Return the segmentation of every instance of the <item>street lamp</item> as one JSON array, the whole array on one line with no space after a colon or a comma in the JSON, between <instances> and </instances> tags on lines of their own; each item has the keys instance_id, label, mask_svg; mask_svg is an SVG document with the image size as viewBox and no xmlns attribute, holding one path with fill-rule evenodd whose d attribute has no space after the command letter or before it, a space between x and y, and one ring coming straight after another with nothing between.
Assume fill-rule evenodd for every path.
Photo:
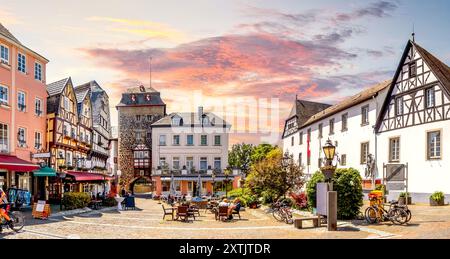
<instances>
[{"instance_id":1,"label":"street lamp","mask_svg":"<svg viewBox=\"0 0 450 259\"><path fill-rule=\"evenodd\" d=\"M214 171L213 171L211 176L212 178L212 196L215 197L214 187L216 175Z\"/></svg>"},{"instance_id":2,"label":"street lamp","mask_svg":"<svg viewBox=\"0 0 450 259\"><path fill-rule=\"evenodd\" d=\"M328 139L323 147L323 151L325 156L326 161L325 166L322 167L321 170L324 175L327 182L328 182L327 201L327 223L328 231L337 231L337 192L333 191L333 185L332 178L336 168L332 163L336 152L336 147L332 143L330 139Z\"/></svg>"},{"instance_id":3,"label":"street lamp","mask_svg":"<svg viewBox=\"0 0 450 259\"><path fill-rule=\"evenodd\" d=\"M336 167L332 165L333 160L335 155L336 148L332 143L330 139L328 139L323 147L323 151L325 156L326 161L325 166L321 168L322 172L324 175L327 181L331 181L333 175L335 171ZM332 191L332 185L330 185L331 189Z\"/></svg>"},{"instance_id":4,"label":"street lamp","mask_svg":"<svg viewBox=\"0 0 450 259\"><path fill-rule=\"evenodd\" d=\"M63 199L63 193L64 191L63 180L66 176L66 175L62 170L61 166L63 165L65 161L64 157L61 156L57 158L58 172L60 179L61 186L60 191L60 211L62 211L63 205L62 207Z\"/></svg>"},{"instance_id":5,"label":"street lamp","mask_svg":"<svg viewBox=\"0 0 450 259\"><path fill-rule=\"evenodd\" d=\"M228 180L229 176L229 169L227 169L227 171L226 169L224 173L225 175L225 186L226 194L226 198L228 198L228 186L229 178Z\"/></svg>"},{"instance_id":6,"label":"street lamp","mask_svg":"<svg viewBox=\"0 0 450 259\"><path fill-rule=\"evenodd\" d=\"M285 153L283 156L282 161L281 160L283 168L287 168L289 166L289 162L290 158L288 154L289 153Z\"/></svg>"}]
</instances>

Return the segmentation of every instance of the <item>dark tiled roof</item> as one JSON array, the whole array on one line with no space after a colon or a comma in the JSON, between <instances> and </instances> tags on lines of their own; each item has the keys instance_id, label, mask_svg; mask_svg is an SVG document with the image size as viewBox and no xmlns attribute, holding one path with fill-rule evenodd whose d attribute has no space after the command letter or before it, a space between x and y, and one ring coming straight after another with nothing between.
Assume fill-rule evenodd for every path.
<instances>
[{"instance_id":1,"label":"dark tiled roof","mask_svg":"<svg viewBox=\"0 0 450 259\"><path fill-rule=\"evenodd\" d=\"M186 112L182 113L172 113L164 117L152 124L152 127L155 126L159 127L164 126L172 126L172 118L177 116L181 118L182 122L182 126L201 126L201 122L198 113ZM211 126L216 126L221 127L226 126L230 126L230 124L229 124L221 118L213 113L203 113L205 114L203 115L208 117L210 122L214 125Z\"/></svg>"},{"instance_id":2,"label":"dark tiled roof","mask_svg":"<svg viewBox=\"0 0 450 259\"><path fill-rule=\"evenodd\" d=\"M311 116L312 116L330 107L332 105L322 103L314 102L303 100L297 100L295 106L291 112L290 118L291 117L297 114L298 118L298 124L300 128Z\"/></svg>"},{"instance_id":3,"label":"dark tiled roof","mask_svg":"<svg viewBox=\"0 0 450 259\"><path fill-rule=\"evenodd\" d=\"M20 41L6 28L0 23L0 34L12 41L20 45L22 45Z\"/></svg>"},{"instance_id":4,"label":"dark tiled roof","mask_svg":"<svg viewBox=\"0 0 450 259\"><path fill-rule=\"evenodd\" d=\"M154 88L153 91L139 92L131 92L123 93L122 96L120 103L117 105L118 107L125 106L137 106L158 105L165 105L165 104L161 98L159 92L154 91ZM133 100L133 95L135 98L134 102ZM145 88L148 89L150 88Z\"/></svg>"},{"instance_id":5,"label":"dark tiled roof","mask_svg":"<svg viewBox=\"0 0 450 259\"><path fill-rule=\"evenodd\" d=\"M412 42L421 56L425 61L432 71L447 90L450 95L450 67L449 67L433 55L416 43Z\"/></svg>"},{"instance_id":6,"label":"dark tiled roof","mask_svg":"<svg viewBox=\"0 0 450 259\"><path fill-rule=\"evenodd\" d=\"M90 87L89 85L84 85L74 88L74 90L76 95L77 103L81 103L85 98L88 93L89 93Z\"/></svg>"},{"instance_id":7,"label":"dark tiled roof","mask_svg":"<svg viewBox=\"0 0 450 259\"><path fill-rule=\"evenodd\" d=\"M72 79L69 78L71 77L67 78L54 82L47 85L47 91L49 95L50 96L57 95L61 93L68 82L68 81Z\"/></svg>"},{"instance_id":8,"label":"dark tiled roof","mask_svg":"<svg viewBox=\"0 0 450 259\"><path fill-rule=\"evenodd\" d=\"M391 85L392 80L388 80L373 86L349 98L345 99L345 100L326 109L310 117L301 127L305 127L314 123L327 117L335 114L348 108L365 101L371 98L381 91L385 89Z\"/></svg>"}]
</instances>

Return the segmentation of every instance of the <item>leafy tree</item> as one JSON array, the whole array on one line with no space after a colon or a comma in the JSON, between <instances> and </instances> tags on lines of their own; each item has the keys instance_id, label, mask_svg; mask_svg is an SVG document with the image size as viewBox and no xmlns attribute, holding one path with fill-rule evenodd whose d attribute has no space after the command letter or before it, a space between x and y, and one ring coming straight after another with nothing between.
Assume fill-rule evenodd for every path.
<instances>
[{"instance_id":1,"label":"leafy tree","mask_svg":"<svg viewBox=\"0 0 450 259\"><path fill-rule=\"evenodd\" d=\"M265 159L269 152L277 148L277 146L273 146L269 144L259 144L259 145L255 147L251 156L251 160L252 164L254 164L264 159Z\"/></svg>"},{"instance_id":2,"label":"leafy tree","mask_svg":"<svg viewBox=\"0 0 450 259\"><path fill-rule=\"evenodd\" d=\"M267 203L278 199L290 191L301 188L304 184L303 171L294 160L292 156L290 156L286 167L283 167L282 163L283 153L279 147L269 152L266 157L252 166L250 174L247 179L247 183L254 193L258 194Z\"/></svg>"},{"instance_id":3,"label":"leafy tree","mask_svg":"<svg viewBox=\"0 0 450 259\"><path fill-rule=\"evenodd\" d=\"M242 170L244 174L247 174L250 168L251 164L251 157L254 149L254 145L242 143L243 144L237 144L233 145L228 157L228 165L234 168L238 168Z\"/></svg>"}]
</instances>

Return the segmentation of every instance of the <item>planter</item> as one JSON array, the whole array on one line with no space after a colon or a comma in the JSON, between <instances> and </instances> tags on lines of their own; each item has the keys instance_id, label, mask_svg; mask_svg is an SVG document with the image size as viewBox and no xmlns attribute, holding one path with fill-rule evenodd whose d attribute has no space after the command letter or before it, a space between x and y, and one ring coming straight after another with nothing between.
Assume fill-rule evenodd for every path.
<instances>
[{"instance_id":1,"label":"planter","mask_svg":"<svg viewBox=\"0 0 450 259\"><path fill-rule=\"evenodd\" d=\"M444 199L437 201L434 200L430 198L430 206L443 206L445 205L445 201Z\"/></svg>"},{"instance_id":2,"label":"planter","mask_svg":"<svg viewBox=\"0 0 450 259\"><path fill-rule=\"evenodd\" d=\"M401 205L405 205L406 203L406 197L399 197L398 200L398 204ZM412 203L412 197L408 197L408 201L407 205L411 205Z\"/></svg>"},{"instance_id":3,"label":"planter","mask_svg":"<svg viewBox=\"0 0 450 259\"><path fill-rule=\"evenodd\" d=\"M257 203L252 203L248 206L252 209L257 209Z\"/></svg>"}]
</instances>

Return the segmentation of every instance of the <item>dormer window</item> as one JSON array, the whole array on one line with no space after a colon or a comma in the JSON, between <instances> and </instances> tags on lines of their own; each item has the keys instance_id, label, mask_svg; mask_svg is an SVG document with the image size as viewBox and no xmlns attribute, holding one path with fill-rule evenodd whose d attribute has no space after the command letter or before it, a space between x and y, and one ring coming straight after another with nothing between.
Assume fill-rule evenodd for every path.
<instances>
[{"instance_id":1,"label":"dormer window","mask_svg":"<svg viewBox=\"0 0 450 259\"><path fill-rule=\"evenodd\" d=\"M182 121L181 117L177 116L174 116L172 119L172 125L175 126L181 126L183 122Z\"/></svg>"},{"instance_id":2,"label":"dormer window","mask_svg":"<svg viewBox=\"0 0 450 259\"><path fill-rule=\"evenodd\" d=\"M205 115L202 117L202 124L205 125L209 125L210 123L209 117Z\"/></svg>"}]
</instances>

